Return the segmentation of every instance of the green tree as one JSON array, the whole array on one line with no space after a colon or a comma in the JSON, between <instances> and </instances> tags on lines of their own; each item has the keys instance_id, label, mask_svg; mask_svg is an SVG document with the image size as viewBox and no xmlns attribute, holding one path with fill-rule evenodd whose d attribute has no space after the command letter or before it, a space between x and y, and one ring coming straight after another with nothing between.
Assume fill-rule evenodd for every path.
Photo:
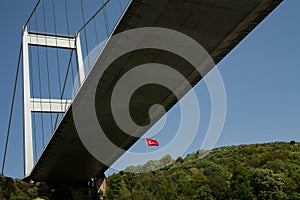
<instances>
[{"instance_id":1,"label":"green tree","mask_svg":"<svg viewBox=\"0 0 300 200\"><path fill-rule=\"evenodd\" d=\"M122 175L118 174L114 174L108 179L107 184L108 184L107 199L127 199L130 197L130 193L126 187L125 183L122 177Z\"/></svg>"},{"instance_id":2,"label":"green tree","mask_svg":"<svg viewBox=\"0 0 300 200\"><path fill-rule=\"evenodd\" d=\"M234 170L233 175L231 179L231 186L230 186L232 193L232 197L235 199L252 199L254 196L254 190L252 186L251 187L251 183L250 179L253 174L253 172L249 169L245 167L240 166Z\"/></svg>"},{"instance_id":3,"label":"green tree","mask_svg":"<svg viewBox=\"0 0 300 200\"><path fill-rule=\"evenodd\" d=\"M209 186L211 189L213 194L216 199L228 199L228 195L230 192L230 183L229 178L230 174L220 165L216 164L212 162L207 162L206 166L205 167L204 175L208 178L209 182Z\"/></svg>"},{"instance_id":4,"label":"green tree","mask_svg":"<svg viewBox=\"0 0 300 200\"><path fill-rule=\"evenodd\" d=\"M203 185L205 186L202 186L198 188L197 189L196 193L192 198L192 199L199 200L212 200L214 199L212 194L211 190L208 185Z\"/></svg>"},{"instance_id":5,"label":"green tree","mask_svg":"<svg viewBox=\"0 0 300 200\"><path fill-rule=\"evenodd\" d=\"M286 180L287 182L285 175L281 173L275 173L271 170L267 169L255 169L255 173L253 177L253 181L252 184L254 188L256 195L259 199L274 200L281 200L288 199L288 195L285 193L286 185Z\"/></svg>"}]
</instances>

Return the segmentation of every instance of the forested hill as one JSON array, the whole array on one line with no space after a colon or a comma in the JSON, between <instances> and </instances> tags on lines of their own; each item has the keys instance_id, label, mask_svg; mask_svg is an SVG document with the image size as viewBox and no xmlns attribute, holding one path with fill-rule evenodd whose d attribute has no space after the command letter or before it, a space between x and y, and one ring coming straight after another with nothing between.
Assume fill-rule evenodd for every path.
<instances>
[{"instance_id":1,"label":"forested hill","mask_svg":"<svg viewBox=\"0 0 300 200\"><path fill-rule=\"evenodd\" d=\"M275 199L281 200L288 199L295 200L300 199L300 143L296 143L292 141L289 143L277 142L273 143L246 145L215 148L205 157L201 158L202 151L187 156L185 159L179 158L163 169L147 173L133 174L134 173L121 172L108 177L107 183L108 187L106 195L106 199L139 199L143 200L150 199L203 199L207 200L214 199L238 199L257 200L264 199L268 200ZM145 166L129 167L131 171L138 170L149 167L151 163L147 163ZM169 156L165 156L162 162L168 160ZM152 164L160 164L153 162Z\"/></svg>"}]
</instances>

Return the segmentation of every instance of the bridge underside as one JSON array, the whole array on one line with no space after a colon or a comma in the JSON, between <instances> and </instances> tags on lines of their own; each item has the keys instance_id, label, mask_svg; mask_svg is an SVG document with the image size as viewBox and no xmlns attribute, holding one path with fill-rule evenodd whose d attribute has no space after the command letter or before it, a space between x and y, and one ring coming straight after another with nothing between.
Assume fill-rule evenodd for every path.
<instances>
[{"instance_id":1,"label":"bridge underside","mask_svg":"<svg viewBox=\"0 0 300 200\"><path fill-rule=\"evenodd\" d=\"M282 1L278 0L225 0L227 1L213 0L133 0L114 32L116 34L126 30L141 27L163 27L179 31L186 34L194 39L205 48L217 64L223 58L252 30ZM31 174L28 178L37 181L45 181L54 183L79 182L86 181L93 177L104 173L108 167L95 159L86 149L80 140L75 127L72 110L72 105L65 115L62 121L56 130L33 170ZM110 99L113 86L124 73L133 67L144 63L159 62L173 67L179 71L187 78L191 85L194 85L201 80L202 76L188 76L195 70L187 63L179 57L163 51L149 49L129 53L114 62L101 79L103 83L99 82L96 98L97 105L95 106L97 114L104 116L99 121L108 138L114 143L125 150L129 148L137 139L122 132L115 123L111 114L110 107ZM144 92L135 92L136 101L131 108L130 113L137 124L141 124L147 123L149 106L153 104L162 104L168 110L178 101L170 91L157 87L150 87ZM74 100L78 105L85 102L85 90L92 81L94 73L90 73ZM109 152L113 156L112 161L118 160L120 153L116 152ZM104 146L99 140L99 148L103 148L102 151L107 151ZM97 61L93 69L102 68ZM140 132L140 137L145 132ZM99 59L104 59L100 55Z\"/></svg>"}]
</instances>

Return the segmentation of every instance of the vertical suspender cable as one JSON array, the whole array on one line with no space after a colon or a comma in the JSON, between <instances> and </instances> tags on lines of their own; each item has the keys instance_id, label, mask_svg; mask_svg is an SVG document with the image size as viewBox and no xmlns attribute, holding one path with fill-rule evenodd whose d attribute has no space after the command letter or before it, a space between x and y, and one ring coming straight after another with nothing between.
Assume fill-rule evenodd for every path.
<instances>
[{"instance_id":1,"label":"vertical suspender cable","mask_svg":"<svg viewBox=\"0 0 300 200\"><path fill-rule=\"evenodd\" d=\"M64 13L66 13L66 17L67 25L68 36L70 36L70 32L69 19L68 11L67 0L65 0L65 8L66 12ZM72 62L71 60L71 67L72 77L72 81L73 89L75 84L74 79L74 74ZM71 55L69 56L72 56L73 51L71 51ZM70 45L70 41L69 39L69 43ZM75 40L77 39L75 38L74 38Z\"/></svg>"},{"instance_id":2,"label":"vertical suspender cable","mask_svg":"<svg viewBox=\"0 0 300 200\"><path fill-rule=\"evenodd\" d=\"M46 46L45 44L46 52L46 67L47 73L48 89L48 94L49 100L48 98L49 102L50 106L49 105L50 109L50 116L51 128L50 132L52 132L54 130L53 123L52 114L51 116L52 111L51 94L51 85L50 78L49 65L48 50L47 41L45 38L45 40ZM44 6L45 2L44 4L45 1L44 0L42 4L43 12L44 26L44 30L46 34L47 32L46 25L45 8L45 4Z\"/></svg>"},{"instance_id":3,"label":"vertical suspender cable","mask_svg":"<svg viewBox=\"0 0 300 200\"><path fill-rule=\"evenodd\" d=\"M69 19L68 8L67 4L67 0L63 1L65 2L65 9L67 28L67 32L68 36L70 36L70 32ZM72 84L74 87L75 82L74 84L74 77L73 66L71 66L72 78ZM71 58L72 56L73 50L71 50L70 55ZM69 46L71 42L70 43L70 38L69 41ZM73 98L72 96L71 98ZM75 39L76 41L76 38ZM67 104L66 105L67 107Z\"/></svg>"},{"instance_id":4,"label":"vertical suspender cable","mask_svg":"<svg viewBox=\"0 0 300 200\"><path fill-rule=\"evenodd\" d=\"M74 50L72 49L70 53L70 56L68 65L65 78L64 81L63 87L61 93L60 99L62 100L63 98L66 86L68 77L69 75L70 68L72 64L72 55ZM65 5L66 17L67 25L68 37L70 34L69 23L68 16L68 12L66 0L65 1ZM58 115L56 115L55 126L57 125L58 119ZM73 81L74 83L74 77L72 76ZM72 71L72 75L73 75L73 69L71 69ZM69 46L70 44L70 38L69 40ZM67 107L67 102L66 105Z\"/></svg>"},{"instance_id":5,"label":"vertical suspender cable","mask_svg":"<svg viewBox=\"0 0 300 200\"><path fill-rule=\"evenodd\" d=\"M120 12L120 16L122 16L123 8L122 9L122 4L121 0L118 0L119 4Z\"/></svg>"},{"instance_id":6,"label":"vertical suspender cable","mask_svg":"<svg viewBox=\"0 0 300 200\"><path fill-rule=\"evenodd\" d=\"M45 147L44 134L45 136L44 131L44 117L42 111L43 113L42 100L42 89L41 72L41 68L40 64L41 66L40 59L40 53L39 46L35 47L37 48L37 65L38 71L39 87L39 91L40 95L39 99L41 111L40 112L41 121L42 131L42 146ZM38 33L38 25L36 12L35 11L36 26L36 30Z\"/></svg>"},{"instance_id":7,"label":"vertical suspender cable","mask_svg":"<svg viewBox=\"0 0 300 200\"><path fill-rule=\"evenodd\" d=\"M58 49L57 44L57 39L55 40L56 46L56 52L57 68L58 79L59 85L59 91L61 95L62 92L61 80L60 73L60 61ZM54 29L55 35L57 35L57 31L56 16L55 7L54 0L52 0L52 7L53 15L54 25ZM63 108L62 105L62 98L60 102L61 106L61 110ZM59 114L58 112L57 116L57 118ZM55 126L56 128L56 124L55 122Z\"/></svg>"},{"instance_id":8,"label":"vertical suspender cable","mask_svg":"<svg viewBox=\"0 0 300 200\"><path fill-rule=\"evenodd\" d=\"M67 80L68 79L69 69L70 68L69 65L68 65L65 78L64 81L63 87L61 92L60 95L60 97L61 101L62 101L64 94L65 89ZM68 14L67 4L66 0L64 2L65 10L65 14L67 26L67 34L69 37L70 33L69 23ZM55 127L56 127L58 120L58 118L59 114L56 115L55 123ZM70 59L72 59L73 48L70 53ZM71 43L69 38L69 46L71 46ZM65 104L65 110L67 106L67 101Z\"/></svg>"},{"instance_id":9,"label":"vertical suspender cable","mask_svg":"<svg viewBox=\"0 0 300 200\"><path fill-rule=\"evenodd\" d=\"M88 53L89 53L88 51L88 47L87 36L86 29L85 26L83 30L84 32L85 42L86 52L86 56L88 60L88 65L90 71L90 61ZM85 16L84 11L83 0L79 1L81 2L82 19L84 25L85 23Z\"/></svg>"},{"instance_id":10,"label":"vertical suspender cable","mask_svg":"<svg viewBox=\"0 0 300 200\"><path fill-rule=\"evenodd\" d=\"M67 28L67 35L70 36L70 31L69 24L68 13L67 4L66 0L64 0L65 13ZM69 68L66 73L65 81L65 83L68 77L68 74ZM70 53L70 57L72 57L73 50L71 50ZM67 107L67 103L65 103L65 109L64 107L65 111ZM69 47L70 45L70 38L69 40ZM64 88L63 89L64 91ZM62 98L62 95L61 96Z\"/></svg>"},{"instance_id":11,"label":"vertical suspender cable","mask_svg":"<svg viewBox=\"0 0 300 200\"><path fill-rule=\"evenodd\" d=\"M57 70L59 82L59 90L61 94L62 91L61 83L60 70L60 62L57 44L57 37L55 41L56 43L56 49L57 65ZM53 13L54 25L54 29L55 35L57 34L57 30L56 17L55 7L54 0L52 0L52 7Z\"/></svg>"},{"instance_id":12,"label":"vertical suspender cable","mask_svg":"<svg viewBox=\"0 0 300 200\"><path fill-rule=\"evenodd\" d=\"M110 33L109 23L108 19L107 10L106 4L103 9L104 22L106 30L107 37L109 37ZM103 6L104 4L104 0L101 0L102 4Z\"/></svg>"},{"instance_id":13,"label":"vertical suspender cable","mask_svg":"<svg viewBox=\"0 0 300 200\"><path fill-rule=\"evenodd\" d=\"M94 27L96 39L96 47L99 43L98 34L97 33L97 29L96 18L94 18L93 22L94 20Z\"/></svg>"},{"instance_id":14,"label":"vertical suspender cable","mask_svg":"<svg viewBox=\"0 0 300 200\"><path fill-rule=\"evenodd\" d=\"M68 11L67 2L68 1L64 0L65 12L66 21L67 25L67 33L69 37L70 35L70 31L69 22ZM70 39L69 42L70 44Z\"/></svg>"},{"instance_id":15,"label":"vertical suspender cable","mask_svg":"<svg viewBox=\"0 0 300 200\"><path fill-rule=\"evenodd\" d=\"M63 88L60 98L61 99L62 99L64 94L67 82L67 78L70 70L72 60L73 50L72 48L71 53L68 64L66 75L66 77L64 81ZM55 127L57 124L58 120L58 116L57 114L55 122Z\"/></svg>"},{"instance_id":16,"label":"vertical suspender cable","mask_svg":"<svg viewBox=\"0 0 300 200\"><path fill-rule=\"evenodd\" d=\"M34 147L34 153L36 160L37 158L37 145L36 132L37 128L36 123L36 114L34 113L32 114L33 118L33 129L34 127L33 131ZM31 81L32 89L32 96L34 96L33 81ZM34 70L30 69L30 72L33 78L33 71ZM32 64L32 53L30 53L31 54L30 58L31 56L31 61L30 61ZM30 46L30 51L32 52L32 48ZM33 110L35 106L35 105L33 102Z\"/></svg>"}]
</instances>

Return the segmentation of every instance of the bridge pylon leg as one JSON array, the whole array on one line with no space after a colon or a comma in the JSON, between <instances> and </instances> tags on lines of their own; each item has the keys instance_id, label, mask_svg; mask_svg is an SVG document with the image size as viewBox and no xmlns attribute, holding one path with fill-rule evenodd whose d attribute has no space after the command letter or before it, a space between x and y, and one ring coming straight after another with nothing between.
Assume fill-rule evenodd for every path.
<instances>
[{"instance_id":1,"label":"bridge pylon leg","mask_svg":"<svg viewBox=\"0 0 300 200\"><path fill-rule=\"evenodd\" d=\"M23 120L24 120L24 160L25 161L24 170L25 177L28 176L34 165L33 151L32 136L32 122L31 118L30 99L30 82L29 61L28 46L29 42L27 36L27 27L24 28L23 39L22 47L23 57L23 93L24 109L23 107L24 116Z\"/></svg>"},{"instance_id":2,"label":"bridge pylon leg","mask_svg":"<svg viewBox=\"0 0 300 200\"><path fill-rule=\"evenodd\" d=\"M33 146L32 133L32 112L62 113L66 111L72 100L64 99L47 99L37 98L31 97L30 84L30 77L30 67L29 58L29 47L30 45L56 48L73 49L76 51L76 55L78 64L78 68L79 86L84 82L85 76L82 53L80 42L80 36L78 33L75 37L69 36L65 36L49 34L42 33L28 32L26 27L24 27L23 32L22 44L23 70L23 112L24 134L23 132L24 140L24 176L27 177L29 176L34 166Z\"/></svg>"}]
</instances>

